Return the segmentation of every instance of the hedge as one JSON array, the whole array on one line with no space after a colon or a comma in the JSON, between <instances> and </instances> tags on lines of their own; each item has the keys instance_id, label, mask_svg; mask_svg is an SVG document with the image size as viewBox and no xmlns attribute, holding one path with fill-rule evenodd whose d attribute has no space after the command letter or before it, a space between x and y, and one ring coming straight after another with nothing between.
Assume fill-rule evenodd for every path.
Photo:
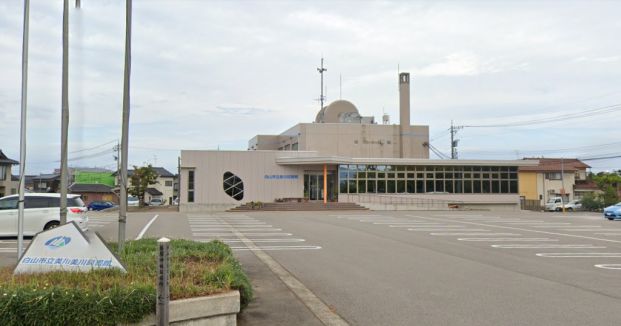
<instances>
[{"instance_id":1,"label":"hedge","mask_svg":"<svg viewBox=\"0 0 621 326\"><path fill-rule=\"evenodd\" d=\"M97 270L83 273L75 272L58 272L13 276L11 267L0 269L0 325L113 325L138 322L151 313L155 313L156 297L156 273L157 243L154 238L127 242L123 251L119 256L127 269L127 274L115 269ZM242 308L246 306L252 298L252 288L238 261L233 257L231 249L225 244L219 241L204 243L185 240L171 240L170 296L172 300L220 293L236 289L240 291Z\"/></svg>"}]
</instances>

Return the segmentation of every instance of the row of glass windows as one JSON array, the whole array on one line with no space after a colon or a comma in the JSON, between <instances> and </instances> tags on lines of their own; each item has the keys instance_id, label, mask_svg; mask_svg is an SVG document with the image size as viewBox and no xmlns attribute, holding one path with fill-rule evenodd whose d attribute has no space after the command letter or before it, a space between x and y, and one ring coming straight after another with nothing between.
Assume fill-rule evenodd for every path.
<instances>
[{"instance_id":1,"label":"row of glass windows","mask_svg":"<svg viewBox=\"0 0 621 326\"><path fill-rule=\"evenodd\" d=\"M518 193L517 167L479 166L448 167L438 166L402 166L380 165L339 165L339 193L431 193L436 192L459 193Z\"/></svg>"}]
</instances>

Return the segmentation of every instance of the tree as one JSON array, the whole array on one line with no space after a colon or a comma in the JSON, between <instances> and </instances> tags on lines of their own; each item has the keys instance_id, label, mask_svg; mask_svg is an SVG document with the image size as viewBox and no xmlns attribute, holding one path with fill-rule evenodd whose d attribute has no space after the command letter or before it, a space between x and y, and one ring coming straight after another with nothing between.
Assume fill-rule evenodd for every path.
<instances>
[{"instance_id":1,"label":"tree","mask_svg":"<svg viewBox=\"0 0 621 326\"><path fill-rule=\"evenodd\" d=\"M593 180L597 185L599 189L603 191L602 199L604 206L613 205L619 201L618 193L618 189L621 188L621 176L618 171L611 173L603 172L599 172L598 174L593 176Z\"/></svg>"},{"instance_id":2,"label":"tree","mask_svg":"<svg viewBox=\"0 0 621 326\"><path fill-rule=\"evenodd\" d=\"M129 189L130 194L139 198L140 206L144 206L144 194L149 186L155 184L158 176L153 168L150 164L142 167L133 166L134 170L132 175L130 178L131 182L131 186Z\"/></svg>"}]
</instances>

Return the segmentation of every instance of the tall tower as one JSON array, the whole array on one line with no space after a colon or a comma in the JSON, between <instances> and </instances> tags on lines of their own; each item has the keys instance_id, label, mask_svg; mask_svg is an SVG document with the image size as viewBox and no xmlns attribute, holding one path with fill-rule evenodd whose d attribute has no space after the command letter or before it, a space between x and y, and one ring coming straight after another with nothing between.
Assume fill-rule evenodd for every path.
<instances>
[{"instance_id":1,"label":"tall tower","mask_svg":"<svg viewBox=\"0 0 621 326\"><path fill-rule=\"evenodd\" d=\"M399 120L400 124L399 128L400 134L399 138L400 144L400 157L403 159L406 153L405 139L404 134L409 131L410 121L410 74L405 72L399 74L399 100L400 118Z\"/></svg>"}]
</instances>

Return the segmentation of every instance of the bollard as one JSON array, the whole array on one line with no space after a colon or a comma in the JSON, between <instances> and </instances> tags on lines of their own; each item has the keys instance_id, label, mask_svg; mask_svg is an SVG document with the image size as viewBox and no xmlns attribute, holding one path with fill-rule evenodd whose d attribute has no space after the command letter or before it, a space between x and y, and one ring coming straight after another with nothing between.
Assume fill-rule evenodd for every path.
<instances>
[{"instance_id":1,"label":"bollard","mask_svg":"<svg viewBox=\"0 0 621 326\"><path fill-rule=\"evenodd\" d=\"M163 237L158 240L158 252L157 275L157 296L156 317L157 325L160 326L169 325L169 302L170 298L169 287L169 249L170 239Z\"/></svg>"}]
</instances>

